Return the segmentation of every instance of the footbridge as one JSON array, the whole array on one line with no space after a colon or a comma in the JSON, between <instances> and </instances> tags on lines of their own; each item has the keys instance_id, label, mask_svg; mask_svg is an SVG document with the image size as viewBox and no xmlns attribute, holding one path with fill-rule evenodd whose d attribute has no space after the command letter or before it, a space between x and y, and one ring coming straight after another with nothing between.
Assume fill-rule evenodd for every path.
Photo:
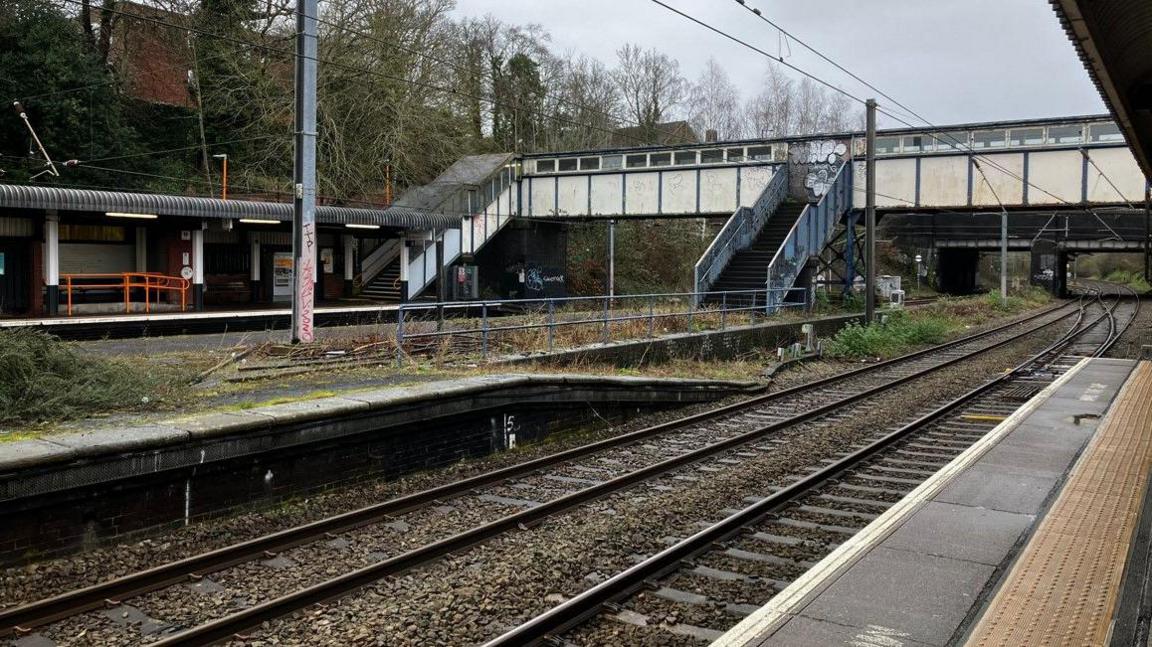
<instances>
[{"instance_id":1,"label":"footbridge","mask_svg":"<svg viewBox=\"0 0 1152 647\"><path fill-rule=\"evenodd\" d=\"M434 183L405 194L399 204L461 215L461 228L410 236L406 251L396 251L407 298L419 296L448 265L471 260L509 222L565 223L574 221L688 217L726 219L712 247L696 266L696 289L762 287L774 272L787 288L804 271L804 265L836 243L835 259L845 268L854 268L853 241L856 215L864 199L864 133L852 132L773 139L519 155L487 155L463 159ZM983 233L981 220L1008 210L1014 230L1012 247L1022 248L1050 229L1058 216L1065 226L1061 249L1143 251L1147 246L1142 209L1147 182L1117 125L1104 115L880 131L877 141L877 204L881 218L918 228L926 215L954 229L974 228L973 233L931 239L929 247L979 249L989 239L998 239L998 229ZM842 269L837 275L847 284L854 270Z\"/></svg>"}]
</instances>

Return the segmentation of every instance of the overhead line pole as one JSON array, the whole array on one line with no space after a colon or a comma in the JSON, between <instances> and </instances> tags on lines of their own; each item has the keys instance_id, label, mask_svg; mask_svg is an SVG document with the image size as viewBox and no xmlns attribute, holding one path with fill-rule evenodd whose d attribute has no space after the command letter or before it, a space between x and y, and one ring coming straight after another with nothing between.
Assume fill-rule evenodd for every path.
<instances>
[{"instance_id":1,"label":"overhead line pole","mask_svg":"<svg viewBox=\"0 0 1152 647\"><path fill-rule=\"evenodd\" d=\"M316 141L318 28L316 19L318 0L297 0L297 30L295 68L295 148L294 171L293 256L294 286L292 305L292 343L313 342L313 319L316 265Z\"/></svg>"},{"instance_id":2,"label":"overhead line pole","mask_svg":"<svg viewBox=\"0 0 1152 647\"><path fill-rule=\"evenodd\" d=\"M876 270L875 217L876 177L875 173L876 161L875 157L876 141L876 101L869 98L866 102L866 192L865 215L865 305L866 325L875 322L875 292Z\"/></svg>"}]
</instances>

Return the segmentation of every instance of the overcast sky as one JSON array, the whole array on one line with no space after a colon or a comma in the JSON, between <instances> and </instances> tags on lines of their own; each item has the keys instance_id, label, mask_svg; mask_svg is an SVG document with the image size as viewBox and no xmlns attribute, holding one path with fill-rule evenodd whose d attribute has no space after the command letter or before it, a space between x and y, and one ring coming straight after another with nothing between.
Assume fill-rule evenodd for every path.
<instances>
[{"instance_id":1,"label":"overcast sky","mask_svg":"<svg viewBox=\"0 0 1152 647\"><path fill-rule=\"evenodd\" d=\"M1047 0L746 0L779 25L936 124L1099 113L1107 112ZM679 60L683 74L692 80L711 56L717 58L746 97L756 93L767 59L682 18L648 0L458 0L458 16L493 15L507 23L542 25L552 36L553 51L587 54L613 64L617 47L629 42L659 49ZM775 30L730 0L664 0L669 4L774 54L780 40ZM862 98L874 94L794 43L787 61L829 80ZM882 118L881 125L898 125Z\"/></svg>"}]
</instances>

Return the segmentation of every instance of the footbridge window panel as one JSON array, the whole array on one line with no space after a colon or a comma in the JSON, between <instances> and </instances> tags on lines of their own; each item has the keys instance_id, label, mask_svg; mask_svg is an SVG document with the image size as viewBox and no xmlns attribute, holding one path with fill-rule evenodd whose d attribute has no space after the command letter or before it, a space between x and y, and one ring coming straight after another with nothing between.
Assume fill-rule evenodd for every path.
<instances>
[{"instance_id":1,"label":"footbridge window panel","mask_svg":"<svg viewBox=\"0 0 1152 647\"><path fill-rule=\"evenodd\" d=\"M1079 124L1072 125L1052 126L1048 127L1048 143L1064 145L1083 143L1083 126Z\"/></svg>"},{"instance_id":2,"label":"footbridge window panel","mask_svg":"<svg viewBox=\"0 0 1152 647\"><path fill-rule=\"evenodd\" d=\"M1041 145L1045 143L1045 130L1041 127L1036 127L1032 128L1018 128L1010 130L1010 142L1013 147L1019 147Z\"/></svg>"},{"instance_id":3,"label":"footbridge window panel","mask_svg":"<svg viewBox=\"0 0 1152 647\"><path fill-rule=\"evenodd\" d=\"M1090 136L1089 139L1090 143L1120 143L1124 142L1124 137L1119 127L1113 122L1102 123L1090 124L1089 129Z\"/></svg>"},{"instance_id":4,"label":"footbridge window panel","mask_svg":"<svg viewBox=\"0 0 1152 647\"><path fill-rule=\"evenodd\" d=\"M980 130L972 132L971 147L976 150L1005 148L1007 144L1007 131L1002 129L996 129L992 130Z\"/></svg>"},{"instance_id":5,"label":"footbridge window panel","mask_svg":"<svg viewBox=\"0 0 1152 647\"><path fill-rule=\"evenodd\" d=\"M625 167L630 169L639 168L644 168L648 166L648 158L647 154L636 154L625 156Z\"/></svg>"},{"instance_id":6,"label":"footbridge window panel","mask_svg":"<svg viewBox=\"0 0 1152 647\"><path fill-rule=\"evenodd\" d=\"M932 137L936 152L946 152L961 153L967 151L970 143L970 133L967 131L951 131L940 133Z\"/></svg>"},{"instance_id":7,"label":"footbridge window panel","mask_svg":"<svg viewBox=\"0 0 1152 647\"><path fill-rule=\"evenodd\" d=\"M713 164L725 162L725 151L722 149L708 149L700 152L700 164ZM743 149L738 149L742 160Z\"/></svg>"},{"instance_id":8,"label":"footbridge window panel","mask_svg":"<svg viewBox=\"0 0 1152 647\"><path fill-rule=\"evenodd\" d=\"M875 150L876 154L881 154L900 153L900 137L876 137Z\"/></svg>"}]
</instances>

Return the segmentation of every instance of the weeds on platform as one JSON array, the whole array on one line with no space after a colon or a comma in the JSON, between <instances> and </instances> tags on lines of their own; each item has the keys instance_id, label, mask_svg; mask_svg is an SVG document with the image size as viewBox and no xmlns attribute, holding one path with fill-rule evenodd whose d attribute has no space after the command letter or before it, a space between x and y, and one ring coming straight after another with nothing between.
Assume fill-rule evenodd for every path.
<instances>
[{"instance_id":1,"label":"weeds on platform","mask_svg":"<svg viewBox=\"0 0 1152 647\"><path fill-rule=\"evenodd\" d=\"M886 321L867 326L856 323L848 325L825 344L825 353L830 357L843 359L888 358L913 350L917 347L942 343L968 328L1044 306L1051 301L1051 297L1041 289L1029 289L1013 295L1005 302L995 292L976 297L954 298L942 298L932 304L912 310L898 310L886 312Z\"/></svg>"},{"instance_id":2,"label":"weeds on platform","mask_svg":"<svg viewBox=\"0 0 1152 647\"><path fill-rule=\"evenodd\" d=\"M884 322L866 326L855 322L849 324L839 331L825 346L825 353L834 358L855 359L874 357L892 357L904 352L908 347L942 343L961 326L944 316L912 314L904 311L895 311L889 314Z\"/></svg>"},{"instance_id":3,"label":"weeds on platform","mask_svg":"<svg viewBox=\"0 0 1152 647\"><path fill-rule=\"evenodd\" d=\"M0 424L49 422L113 410L151 408L167 398L180 386L187 383L180 368L145 368L135 363L78 353L72 345L45 333L26 330L0 331ZM6 434L0 434L0 440L8 439Z\"/></svg>"}]
</instances>

